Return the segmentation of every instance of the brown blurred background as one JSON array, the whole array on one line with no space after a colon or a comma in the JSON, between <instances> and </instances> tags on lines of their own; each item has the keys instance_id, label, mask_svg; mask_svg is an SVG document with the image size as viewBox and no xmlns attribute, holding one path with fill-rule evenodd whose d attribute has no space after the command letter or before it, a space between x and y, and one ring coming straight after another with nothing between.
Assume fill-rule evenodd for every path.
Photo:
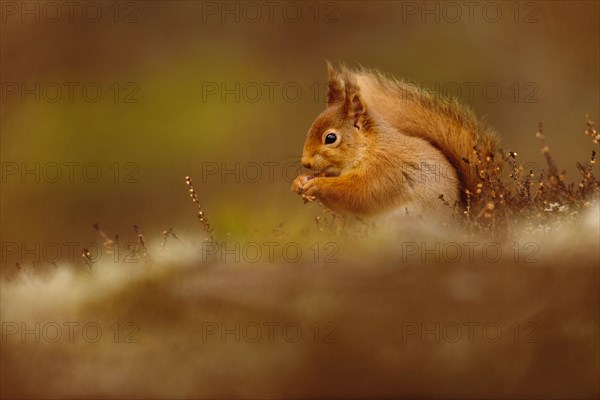
<instances>
[{"instance_id":1,"label":"brown blurred background","mask_svg":"<svg viewBox=\"0 0 600 400\"><path fill-rule=\"evenodd\" d=\"M575 162L588 160L592 141L583 134L586 112L597 121L599 105L599 3L595 1L483 2L471 9L459 3L364 1L332 2L274 2L272 8L261 3L148 1L144 2L78 2L72 13L62 2L57 9L43 2L2 2L1 74L2 78L1 145L2 164L1 225L3 242L35 243L98 240L90 224L97 222L109 233L134 238L132 224L140 224L150 238L157 237L164 228L173 227L180 237L191 239L199 232L194 208L187 195L184 177L191 174L203 207L212 220L216 235L275 227L283 223L292 230L311 220L318 208L306 206L289 191L308 127L324 106L325 60L370 67L459 96L502 135L505 148L518 151L521 162L543 163L535 137L538 122L543 122L548 143L560 167L575 177ZM39 162L40 183L32 173L21 178L22 166L34 169ZM219 176L223 167L234 169L239 162L239 175ZM50 183L56 172L56 162L61 168L62 178ZM88 182L95 177L98 165L102 174L98 182ZM103 91L96 102L92 101L98 86ZM82 178L82 165L94 163ZM12 255L2 264L17 262ZM217 175L206 176L217 165ZM262 176L254 180L257 165ZM73 180L67 163L73 163ZM63 91L57 98L56 85ZM75 88L70 99L69 85Z\"/></svg>"}]
</instances>

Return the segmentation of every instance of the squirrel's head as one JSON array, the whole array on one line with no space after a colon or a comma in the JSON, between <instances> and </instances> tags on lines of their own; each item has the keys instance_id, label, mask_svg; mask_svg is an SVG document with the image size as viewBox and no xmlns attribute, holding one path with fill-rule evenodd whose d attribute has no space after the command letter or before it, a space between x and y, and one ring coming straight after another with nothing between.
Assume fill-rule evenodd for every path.
<instances>
[{"instance_id":1,"label":"squirrel's head","mask_svg":"<svg viewBox=\"0 0 600 400\"><path fill-rule=\"evenodd\" d=\"M337 176L359 163L367 146L368 132L372 124L368 114L366 106L360 95L358 85L352 73L345 68L340 72L335 71L330 63L328 63L328 84L327 107L315 120L308 133L304 148L302 159L302 165L326 176Z\"/></svg>"}]
</instances>

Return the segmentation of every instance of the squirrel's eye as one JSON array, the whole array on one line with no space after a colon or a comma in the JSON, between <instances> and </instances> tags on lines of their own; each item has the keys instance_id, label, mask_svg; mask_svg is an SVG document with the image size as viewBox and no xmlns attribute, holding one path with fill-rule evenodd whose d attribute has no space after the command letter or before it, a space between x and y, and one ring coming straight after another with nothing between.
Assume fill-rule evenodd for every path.
<instances>
[{"instance_id":1,"label":"squirrel's eye","mask_svg":"<svg viewBox=\"0 0 600 400\"><path fill-rule=\"evenodd\" d=\"M337 135L334 133L330 133L326 135L325 140L325 144L331 144L335 143L337 139Z\"/></svg>"}]
</instances>

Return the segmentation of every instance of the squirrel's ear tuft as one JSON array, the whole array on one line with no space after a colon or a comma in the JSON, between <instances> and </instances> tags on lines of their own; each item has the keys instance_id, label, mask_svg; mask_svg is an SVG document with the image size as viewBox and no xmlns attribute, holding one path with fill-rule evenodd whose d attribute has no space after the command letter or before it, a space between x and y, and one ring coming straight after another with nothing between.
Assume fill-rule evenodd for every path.
<instances>
[{"instance_id":1,"label":"squirrel's ear tuft","mask_svg":"<svg viewBox=\"0 0 600 400\"><path fill-rule=\"evenodd\" d=\"M346 92L344 107L348 116L354 120L354 125L359 129L363 130L367 128L369 123L369 119L366 106L360 94L360 90L354 79L351 75L347 75L344 81Z\"/></svg>"},{"instance_id":2,"label":"squirrel's ear tuft","mask_svg":"<svg viewBox=\"0 0 600 400\"><path fill-rule=\"evenodd\" d=\"M327 64L328 74L328 81L327 104L330 105L335 104L343 101L344 97L344 89L343 82L341 78L339 73L335 70L331 63L328 60Z\"/></svg>"}]
</instances>

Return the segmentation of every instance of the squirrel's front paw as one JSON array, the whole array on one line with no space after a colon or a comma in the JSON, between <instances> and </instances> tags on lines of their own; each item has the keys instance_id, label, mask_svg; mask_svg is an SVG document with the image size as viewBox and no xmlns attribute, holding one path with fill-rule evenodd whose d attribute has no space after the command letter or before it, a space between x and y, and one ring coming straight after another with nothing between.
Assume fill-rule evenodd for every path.
<instances>
[{"instance_id":1,"label":"squirrel's front paw","mask_svg":"<svg viewBox=\"0 0 600 400\"><path fill-rule=\"evenodd\" d=\"M295 179L292 184L291 190L296 193L301 194L303 193L303 188L309 180L310 180L315 177L314 176L310 174L303 174L295 178Z\"/></svg>"},{"instance_id":2,"label":"squirrel's front paw","mask_svg":"<svg viewBox=\"0 0 600 400\"><path fill-rule=\"evenodd\" d=\"M293 182L291 190L301 195L305 202L315 201L316 198L315 193L316 188L315 184L314 175L308 174L304 174L297 177Z\"/></svg>"}]
</instances>

